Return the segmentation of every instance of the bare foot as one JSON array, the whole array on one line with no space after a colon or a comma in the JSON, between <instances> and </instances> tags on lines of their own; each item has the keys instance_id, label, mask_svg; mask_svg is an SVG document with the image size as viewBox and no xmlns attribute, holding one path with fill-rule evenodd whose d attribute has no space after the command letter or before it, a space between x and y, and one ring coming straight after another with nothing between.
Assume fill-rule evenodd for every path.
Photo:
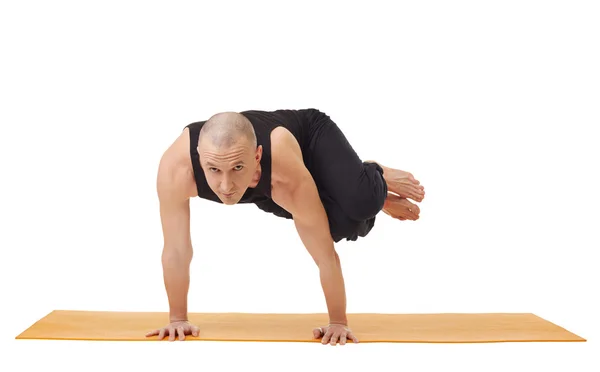
<instances>
[{"instance_id":1,"label":"bare foot","mask_svg":"<svg viewBox=\"0 0 600 372\"><path fill-rule=\"evenodd\" d=\"M411 173L404 171L383 166L381 164L374 161L367 161L379 164L384 171L383 176L388 187L388 191L392 192L403 198L409 198L418 202L422 201L425 195L424 187L414 177Z\"/></svg>"},{"instance_id":2,"label":"bare foot","mask_svg":"<svg viewBox=\"0 0 600 372\"><path fill-rule=\"evenodd\" d=\"M415 220L415 221L419 219L420 209L418 206L412 203L407 199L391 193L388 193L387 197L384 203L383 212L394 218L401 220Z\"/></svg>"},{"instance_id":3,"label":"bare foot","mask_svg":"<svg viewBox=\"0 0 600 372\"><path fill-rule=\"evenodd\" d=\"M386 167L382 167L384 170L384 178L388 186L388 190L403 198L409 198L418 202L422 201L425 195L424 187L414 177L411 173L396 169Z\"/></svg>"}]
</instances>

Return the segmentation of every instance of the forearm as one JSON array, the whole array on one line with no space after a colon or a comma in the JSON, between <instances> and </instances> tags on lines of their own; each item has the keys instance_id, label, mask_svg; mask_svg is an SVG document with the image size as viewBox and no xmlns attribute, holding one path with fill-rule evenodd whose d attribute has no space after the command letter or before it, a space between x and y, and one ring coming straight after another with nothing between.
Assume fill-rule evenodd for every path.
<instances>
[{"instance_id":1,"label":"forearm","mask_svg":"<svg viewBox=\"0 0 600 372\"><path fill-rule=\"evenodd\" d=\"M328 225L319 224L305 225L296 221L296 227L300 237L309 252L312 252L313 258L319 269L321 285L325 296L329 315L330 323L342 323L347 324L346 309L346 299L345 286L339 258L334 248L332 239L329 232Z\"/></svg>"},{"instance_id":2,"label":"forearm","mask_svg":"<svg viewBox=\"0 0 600 372\"><path fill-rule=\"evenodd\" d=\"M179 252L166 251L162 257L163 277L169 304L169 321L188 320L187 307L187 301L190 279L190 270L191 256Z\"/></svg>"},{"instance_id":3,"label":"forearm","mask_svg":"<svg viewBox=\"0 0 600 372\"><path fill-rule=\"evenodd\" d=\"M320 278L327 304L329 316L329 322L347 325L346 306L346 299L345 286L340 263L336 255L336 259L321 264L319 268L320 272Z\"/></svg>"}]
</instances>

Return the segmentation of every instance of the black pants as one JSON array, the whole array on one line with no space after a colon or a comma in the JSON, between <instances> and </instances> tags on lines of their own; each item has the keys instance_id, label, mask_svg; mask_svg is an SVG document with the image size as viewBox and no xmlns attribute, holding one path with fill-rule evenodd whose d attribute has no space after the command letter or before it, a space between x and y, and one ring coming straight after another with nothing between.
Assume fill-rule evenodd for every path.
<instances>
[{"instance_id":1,"label":"black pants","mask_svg":"<svg viewBox=\"0 0 600 372\"><path fill-rule=\"evenodd\" d=\"M321 200L327 213L331 235L334 241L338 242L343 239L354 241L367 235L374 226L376 216L383 207L387 194L387 186L383 177L383 170L378 164L362 162L359 157L337 125L331 120L329 116L317 110L312 109L305 112L308 123L311 127L311 135L307 148L303 150L304 162L316 183ZM284 218L292 218L291 214L270 200L264 202L256 203L259 208Z\"/></svg>"}]
</instances>

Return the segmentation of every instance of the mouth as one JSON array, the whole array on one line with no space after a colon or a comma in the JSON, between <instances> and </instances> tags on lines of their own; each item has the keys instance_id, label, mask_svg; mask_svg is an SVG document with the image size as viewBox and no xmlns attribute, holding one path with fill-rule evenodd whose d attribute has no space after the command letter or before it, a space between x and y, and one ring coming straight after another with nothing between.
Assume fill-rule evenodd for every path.
<instances>
[{"instance_id":1,"label":"mouth","mask_svg":"<svg viewBox=\"0 0 600 372\"><path fill-rule=\"evenodd\" d=\"M222 195L228 198L233 196L235 193L231 193L227 194L226 193L222 193Z\"/></svg>"}]
</instances>

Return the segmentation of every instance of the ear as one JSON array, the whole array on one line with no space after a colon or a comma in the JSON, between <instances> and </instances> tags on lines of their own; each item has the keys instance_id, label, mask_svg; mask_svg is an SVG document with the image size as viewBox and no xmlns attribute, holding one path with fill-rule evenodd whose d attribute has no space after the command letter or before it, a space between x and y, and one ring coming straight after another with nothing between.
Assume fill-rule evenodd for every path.
<instances>
[{"instance_id":1,"label":"ear","mask_svg":"<svg viewBox=\"0 0 600 372\"><path fill-rule=\"evenodd\" d=\"M256 150L255 156L255 160L259 163L262 157L263 148L262 145L259 145Z\"/></svg>"}]
</instances>

